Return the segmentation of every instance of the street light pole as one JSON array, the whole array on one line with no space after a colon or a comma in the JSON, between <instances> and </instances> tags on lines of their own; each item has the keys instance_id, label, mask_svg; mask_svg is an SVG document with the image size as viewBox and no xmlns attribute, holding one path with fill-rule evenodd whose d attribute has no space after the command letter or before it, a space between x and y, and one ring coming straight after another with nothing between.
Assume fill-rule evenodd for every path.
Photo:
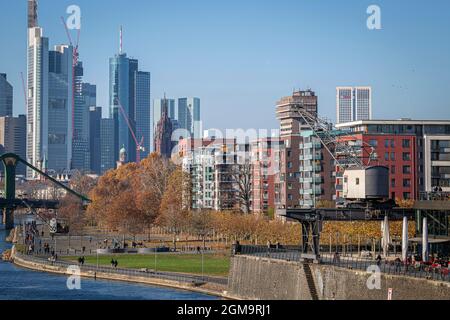
<instances>
[{"instance_id":1,"label":"street light pole","mask_svg":"<svg viewBox=\"0 0 450 320\"><path fill-rule=\"evenodd\" d=\"M204 281L204 247L201 251L202 267L202 281Z\"/></svg>"}]
</instances>

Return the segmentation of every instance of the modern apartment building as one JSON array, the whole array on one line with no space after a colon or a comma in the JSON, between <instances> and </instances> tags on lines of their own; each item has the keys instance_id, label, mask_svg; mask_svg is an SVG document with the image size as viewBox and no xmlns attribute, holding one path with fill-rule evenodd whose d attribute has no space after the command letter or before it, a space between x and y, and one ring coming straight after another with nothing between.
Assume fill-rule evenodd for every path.
<instances>
[{"instance_id":1,"label":"modern apartment building","mask_svg":"<svg viewBox=\"0 0 450 320\"><path fill-rule=\"evenodd\" d=\"M275 205L277 209L309 208L317 204L318 200L332 200L334 195L334 185L332 181L333 163L330 155L322 146L319 140L296 110L303 109L314 116L318 114L318 98L312 90L294 92L292 96L282 98L277 104L276 110L280 125L279 171L275 178Z\"/></svg>"},{"instance_id":2,"label":"modern apartment building","mask_svg":"<svg viewBox=\"0 0 450 320\"><path fill-rule=\"evenodd\" d=\"M3 73L0 73L0 117L12 116L13 114L13 87L7 80L7 75Z\"/></svg>"},{"instance_id":3,"label":"modern apartment building","mask_svg":"<svg viewBox=\"0 0 450 320\"><path fill-rule=\"evenodd\" d=\"M182 166L184 171L190 174L192 185L192 189L191 208L196 209L227 210L237 210L241 209L241 203L239 199L239 191L236 179L236 173L239 168L239 164L244 162L243 157L250 156L249 149L249 145L238 145L235 139L184 139L179 142L179 151L182 161Z\"/></svg>"},{"instance_id":4,"label":"modern apartment building","mask_svg":"<svg viewBox=\"0 0 450 320\"><path fill-rule=\"evenodd\" d=\"M450 120L421 120L402 119L398 120L380 120L360 121L338 124L336 128L349 131L351 135L364 134L366 142L378 138L378 144L377 158L381 161L387 158L389 152L389 158L394 157L389 165L395 165L395 169L402 177L399 182L397 176L395 183L401 186L411 184L411 198L417 198L419 192L431 192L437 187L445 191L450 191L450 150L448 146L450 139ZM411 174L409 174L408 164L411 166ZM397 197L404 195L397 195L397 191L394 191ZM393 146L389 145L393 140ZM388 143L389 147L385 147Z\"/></svg>"},{"instance_id":5,"label":"modern apartment building","mask_svg":"<svg viewBox=\"0 0 450 320\"><path fill-rule=\"evenodd\" d=\"M416 149L416 136L411 134L382 134L360 133L351 133L340 136L339 140L352 147L355 156L359 157L365 165L380 165L388 167L390 171L390 180L389 193L391 199L418 199L418 189ZM337 168L336 171L336 201L341 203L343 190L343 172Z\"/></svg>"},{"instance_id":6,"label":"modern apartment building","mask_svg":"<svg viewBox=\"0 0 450 320\"><path fill-rule=\"evenodd\" d=\"M360 120L372 120L372 92L371 87L336 87L336 100L337 120L337 124L342 123Z\"/></svg>"},{"instance_id":7,"label":"modern apartment building","mask_svg":"<svg viewBox=\"0 0 450 320\"><path fill-rule=\"evenodd\" d=\"M275 212L275 178L278 173L279 167L278 159L279 153L279 138L261 138L251 143L252 185L252 213L264 214L272 216Z\"/></svg>"}]
</instances>

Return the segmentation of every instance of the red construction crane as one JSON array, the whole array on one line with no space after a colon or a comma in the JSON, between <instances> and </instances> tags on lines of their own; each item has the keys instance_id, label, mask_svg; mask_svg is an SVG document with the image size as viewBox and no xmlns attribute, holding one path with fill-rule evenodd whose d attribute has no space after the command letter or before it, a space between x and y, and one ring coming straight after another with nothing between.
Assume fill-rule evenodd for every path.
<instances>
[{"instance_id":1,"label":"red construction crane","mask_svg":"<svg viewBox=\"0 0 450 320\"><path fill-rule=\"evenodd\" d=\"M61 17L62 22L64 26L69 42L70 46L74 47L73 51L72 62L72 139L74 139L74 132L75 134L74 124L75 114L74 116L75 110L75 77L76 79L75 73L75 69L78 63L79 55L79 51L78 53L80 34L80 29L77 29L77 41L75 46L73 46L73 41L66 23L64 19L64 17Z\"/></svg>"},{"instance_id":2,"label":"red construction crane","mask_svg":"<svg viewBox=\"0 0 450 320\"><path fill-rule=\"evenodd\" d=\"M119 99L117 97L116 99L117 103L122 114L125 120L131 134L136 145L136 162L140 164L141 158L141 157L140 153L145 151L145 149L143 146L144 140L144 136L142 136L141 140L139 143L133 129L129 120L129 118L124 109Z\"/></svg>"}]
</instances>

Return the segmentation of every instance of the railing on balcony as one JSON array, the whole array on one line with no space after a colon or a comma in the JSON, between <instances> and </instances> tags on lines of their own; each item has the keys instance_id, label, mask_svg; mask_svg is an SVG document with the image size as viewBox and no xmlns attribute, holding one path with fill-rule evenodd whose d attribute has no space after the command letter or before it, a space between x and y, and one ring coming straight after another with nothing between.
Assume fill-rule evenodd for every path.
<instances>
[{"instance_id":1,"label":"railing on balcony","mask_svg":"<svg viewBox=\"0 0 450 320\"><path fill-rule=\"evenodd\" d=\"M420 200L423 201L450 201L450 192L420 192L419 197Z\"/></svg>"}]
</instances>

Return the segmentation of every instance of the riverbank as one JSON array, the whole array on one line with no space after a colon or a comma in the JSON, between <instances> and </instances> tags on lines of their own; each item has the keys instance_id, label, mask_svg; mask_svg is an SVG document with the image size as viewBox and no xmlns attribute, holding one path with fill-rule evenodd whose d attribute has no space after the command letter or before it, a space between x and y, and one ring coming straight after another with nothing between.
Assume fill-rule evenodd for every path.
<instances>
[{"instance_id":1,"label":"riverbank","mask_svg":"<svg viewBox=\"0 0 450 320\"><path fill-rule=\"evenodd\" d=\"M80 275L81 277L107 280L128 282L152 285L156 286L165 287L183 290L210 295L227 299L232 299L227 293L227 289L225 285L213 283L198 284L194 282L190 283L168 279L163 279L154 277L136 276L137 275L109 273L102 271L97 272L90 270L81 270ZM72 275L68 272L66 267L54 265L49 265L41 261L27 259L27 256L20 255L13 253L13 263L18 266L36 271L52 273L64 275Z\"/></svg>"}]
</instances>

